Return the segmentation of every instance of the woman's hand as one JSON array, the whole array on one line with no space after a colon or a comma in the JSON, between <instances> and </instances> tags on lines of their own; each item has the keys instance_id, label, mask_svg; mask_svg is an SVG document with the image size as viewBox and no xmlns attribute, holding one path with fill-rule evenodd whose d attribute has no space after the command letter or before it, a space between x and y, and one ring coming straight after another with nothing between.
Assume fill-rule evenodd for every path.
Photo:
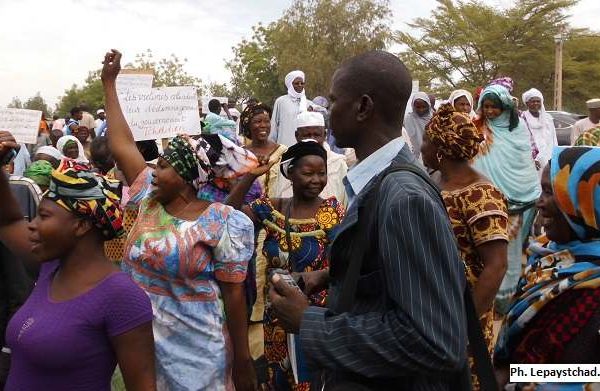
<instances>
[{"instance_id":1,"label":"woman's hand","mask_svg":"<svg viewBox=\"0 0 600 391\"><path fill-rule=\"evenodd\" d=\"M120 62L122 55L120 52L114 49L111 49L111 52L107 52L104 59L103 66L101 74L101 79L103 83L115 81L121 69L121 66Z\"/></svg>"},{"instance_id":2,"label":"woman's hand","mask_svg":"<svg viewBox=\"0 0 600 391\"><path fill-rule=\"evenodd\" d=\"M276 162L277 161L270 161L269 162L268 157L261 156L257 156L258 162L259 162L259 166L249 171L249 174L255 176L255 177L259 177L267 173Z\"/></svg>"},{"instance_id":3,"label":"woman's hand","mask_svg":"<svg viewBox=\"0 0 600 391\"><path fill-rule=\"evenodd\" d=\"M236 391L255 391L258 387L257 383L257 379L254 366L251 358L248 358L240 360L235 359L233 364L232 373L233 380Z\"/></svg>"},{"instance_id":4,"label":"woman's hand","mask_svg":"<svg viewBox=\"0 0 600 391\"><path fill-rule=\"evenodd\" d=\"M11 133L7 131L0 131L0 162L2 162L11 151L14 150L18 151L20 147Z\"/></svg>"}]
</instances>

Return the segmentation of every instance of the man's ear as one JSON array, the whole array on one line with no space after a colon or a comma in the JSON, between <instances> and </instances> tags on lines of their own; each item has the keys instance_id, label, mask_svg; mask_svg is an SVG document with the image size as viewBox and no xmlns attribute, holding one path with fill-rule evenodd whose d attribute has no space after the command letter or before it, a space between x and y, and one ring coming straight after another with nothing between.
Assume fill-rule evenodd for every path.
<instances>
[{"instance_id":1,"label":"man's ear","mask_svg":"<svg viewBox=\"0 0 600 391\"><path fill-rule=\"evenodd\" d=\"M374 108L374 103L371 97L365 94L360 97L359 99L356 116L357 121L362 122L372 117Z\"/></svg>"}]
</instances>

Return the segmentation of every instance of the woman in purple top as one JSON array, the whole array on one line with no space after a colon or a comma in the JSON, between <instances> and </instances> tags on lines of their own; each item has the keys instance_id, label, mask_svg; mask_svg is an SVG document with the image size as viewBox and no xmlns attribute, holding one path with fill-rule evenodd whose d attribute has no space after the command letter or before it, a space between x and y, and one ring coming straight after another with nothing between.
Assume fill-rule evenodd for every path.
<instances>
[{"instance_id":1,"label":"woman in purple top","mask_svg":"<svg viewBox=\"0 0 600 391\"><path fill-rule=\"evenodd\" d=\"M0 173L0 240L20 259L42 263L39 279L30 297L10 321L7 330L5 351L11 350L11 366L5 390L110 390L111 377L118 362L128 390L155 390L154 347L151 324L152 312L148 296L133 283L127 275L119 271L104 255L103 242L122 234L122 213L119 207L119 198L116 194L117 184L90 171L88 167L66 158L52 174L49 190L40 204L37 217L28 225L23 218L16 200L10 191L6 174ZM0 131L0 161L17 145L11 133Z\"/></svg>"}]
</instances>

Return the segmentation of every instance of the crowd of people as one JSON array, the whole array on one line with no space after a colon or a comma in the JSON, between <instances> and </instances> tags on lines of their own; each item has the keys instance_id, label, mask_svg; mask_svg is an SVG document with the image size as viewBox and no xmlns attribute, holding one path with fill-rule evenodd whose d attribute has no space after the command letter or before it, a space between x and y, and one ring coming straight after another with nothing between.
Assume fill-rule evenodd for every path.
<instances>
[{"instance_id":1,"label":"crowd of people","mask_svg":"<svg viewBox=\"0 0 600 391\"><path fill-rule=\"evenodd\" d=\"M589 117L575 124L571 146L558 147L555 127L539 90L531 88L522 94L522 112L510 77L498 78L472 92L461 88L442 100L424 92L413 92L410 72L396 56L382 51L367 52L343 62L332 76L329 97L306 98L306 75L297 69L285 76L286 93L271 106L251 98L239 112L233 103L210 100L200 135L182 134L167 140L136 141L118 102L116 82L122 54L114 50L105 54L101 75L105 105L92 116L85 104L72 110L68 118L41 121L37 145L19 145L9 131L0 129L0 223L1 337L0 386L7 390L109 390L117 366L127 390L420 390L563 389L557 384L509 384L508 364L600 363L600 123L600 99L588 100ZM589 390L587 384L571 384L568 389Z\"/></svg>"}]
</instances>

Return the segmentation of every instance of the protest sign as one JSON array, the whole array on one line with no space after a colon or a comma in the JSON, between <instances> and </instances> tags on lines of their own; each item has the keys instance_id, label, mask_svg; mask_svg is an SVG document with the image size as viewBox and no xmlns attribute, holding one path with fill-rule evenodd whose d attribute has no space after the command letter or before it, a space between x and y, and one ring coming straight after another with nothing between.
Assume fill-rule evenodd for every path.
<instances>
[{"instance_id":1,"label":"protest sign","mask_svg":"<svg viewBox=\"0 0 600 391\"><path fill-rule=\"evenodd\" d=\"M163 87L147 90L127 90L120 98L122 109L136 141L173 137L179 134L200 134L201 131L196 87Z\"/></svg>"},{"instance_id":2,"label":"protest sign","mask_svg":"<svg viewBox=\"0 0 600 391\"><path fill-rule=\"evenodd\" d=\"M42 113L41 111L24 109L4 108L0 108L0 130L7 130L14 136L17 142L29 144L36 144L39 130Z\"/></svg>"},{"instance_id":3,"label":"protest sign","mask_svg":"<svg viewBox=\"0 0 600 391\"><path fill-rule=\"evenodd\" d=\"M120 96L132 90L148 90L152 88L153 79L154 75L152 70L144 70L122 69L116 79L116 84L117 94Z\"/></svg>"}]
</instances>

